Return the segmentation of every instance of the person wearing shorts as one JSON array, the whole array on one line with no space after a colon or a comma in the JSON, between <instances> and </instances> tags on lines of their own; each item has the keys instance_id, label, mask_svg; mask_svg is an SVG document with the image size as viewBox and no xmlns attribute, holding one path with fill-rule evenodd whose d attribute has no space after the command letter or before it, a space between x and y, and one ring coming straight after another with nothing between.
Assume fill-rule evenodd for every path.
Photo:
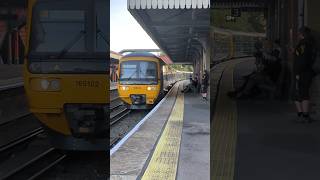
<instances>
[{"instance_id":1,"label":"person wearing shorts","mask_svg":"<svg viewBox=\"0 0 320 180\"><path fill-rule=\"evenodd\" d=\"M310 123L311 121L309 114L310 108L310 96L309 91L311 86L312 80L315 74L312 67L315 59L315 42L311 35L311 31L308 27L304 27L300 29L298 34L299 42L294 51L295 58L294 61L294 71L295 83L294 81L295 88L294 95L293 99L294 99L298 117L297 122L306 123L304 122Z\"/></svg>"}]
</instances>

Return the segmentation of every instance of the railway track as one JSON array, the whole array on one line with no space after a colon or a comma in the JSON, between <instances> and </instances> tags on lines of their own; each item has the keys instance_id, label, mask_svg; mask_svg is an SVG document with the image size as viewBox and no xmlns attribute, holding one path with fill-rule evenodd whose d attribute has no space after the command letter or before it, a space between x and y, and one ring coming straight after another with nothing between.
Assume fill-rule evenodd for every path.
<instances>
[{"instance_id":1,"label":"railway track","mask_svg":"<svg viewBox=\"0 0 320 180\"><path fill-rule=\"evenodd\" d=\"M36 129L35 129L20 136L9 142L5 144L0 146L0 158L7 157L11 154L15 152L15 150L24 145L26 145L34 139L39 135L43 133L45 131L40 127Z\"/></svg>"},{"instance_id":2,"label":"railway track","mask_svg":"<svg viewBox=\"0 0 320 180\"><path fill-rule=\"evenodd\" d=\"M16 132L14 136L10 135L10 136L6 138L5 143L0 144L0 162L3 163L2 166L7 166L7 163L11 164L12 168L8 168L8 171L0 172L0 180L4 179L13 180L21 180L19 179L28 180L39 179L49 171L53 169L58 164L63 162L69 155L66 154L59 150L54 148L49 145L44 145L41 143L42 148L35 151L34 146L38 146L40 142L44 142L44 139L40 135L44 134L44 130L40 126L37 128L30 128L34 130L26 131L27 127L22 134L22 132ZM32 114L26 114L19 117L10 121L5 122L0 125L0 131L2 131L8 127L13 130L13 128L18 126L23 129L23 124L28 124L29 122L24 121ZM116 121L125 115L121 114L124 112L119 110L121 108L122 104L119 103L119 99L115 98L117 99L111 109L116 111L115 118L117 118ZM32 153L24 153L26 152L34 152ZM33 154L29 156L25 154ZM32 149L28 147L33 146ZM4 132L2 134L6 135ZM24 158L20 157L24 156Z\"/></svg>"},{"instance_id":3,"label":"railway track","mask_svg":"<svg viewBox=\"0 0 320 180\"><path fill-rule=\"evenodd\" d=\"M54 148L49 149L28 161L22 164L16 168L10 171L0 178L2 179L11 180L16 180L20 179L27 180L32 180L37 178L63 160L67 157L66 154L65 154L58 150Z\"/></svg>"},{"instance_id":4,"label":"railway track","mask_svg":"<svg viewBox=\"0 0 320 180\"><path fill-rule=\"evenodd\" d=\"M23 87L24 85L23 81L19 82L17 82L5 85L0 86L0 91L5 91L17 88Z\"/></svg>"},{"instance_id":5,"label":"railway track","mask_svg":"<svg viewBox=\"0 0 320 180\"><path fill-rule=\"evenodd\" d=\"M26 115L23 115L13 120L4 122L5 123L0 124L0 135L2 136L0 146L0 158L6 157L12 153L17 149L22 146L25 145L30 142L39 135L45 132L42 128L36 121L31 113L30 113Z\"/></svg>"},{"instance_id":6,"label":"railway track","mask_svg":"<svg viewBox=\"0 0 320 180\"><path fill-rule=\"evenodd\" d=\"M52 147L48 147L49 149L40 153L35 156L21 162L8 171L1 173L0 179L18 179L29 180L34 179L39 176L59 162L65 158L65 155L60 152ZM0 146L0 162L10 162L12 155L20 157L22 153L28 151L29 144L34 142L38 140L40 135L44 134L44 129L36 124L27 128L31 129L28 131L19 132L22 134L10 135L12 137L4 142ZM19 118L1 124L0 128L2 132L10 132L14 131L14 128L25 128L24 124L32 123L33 118L31 114L27 114L19 117Z\"/></svg>"},{"instance_id":7,"label":"railway track","mask_svg":"<svg viewBox=\"0 0 320 180\"><path fill-rule=\"evenodd\" d=\"M1 122L0 123L0 129L2 125L3 126L8 124L13 123L15 122L13 121L19 121L21 119L28 118L28 117L33 115L29 112L27 112L22 114L18 117L14 118L14 119Z\"/></svg>"},{"instance_id":8,"label":"railway track","mask_svg":"<svg viewBox=\"0 0 320 180\"><path fill-rule=\"evenodd\" d=\"M118 122L128 115L129 115L131 111L125 107L123 103L119 97L116 97L112 99L110 105L110 112L111 110L110 117L110 126L111 126Z\"/></svg>"},{"instance_id":9,"label":"railway track","mask_svg":"<svg viewBox=\"0 0 320 180\"><path fill-rule=\"evenodd\" d=\"M110 104L110 126L112 126L116 124L116 123L121 121L122 120L131 113L131 110L130 110L126 108L121 100L118 96L117 91L114 91L110 94L112 94L111 99L112 97ZM112 138L110 140L110 147L111 147L118 142L121 138L121 136L116 136L118 137Z\"/></svg>"}]
</instances>

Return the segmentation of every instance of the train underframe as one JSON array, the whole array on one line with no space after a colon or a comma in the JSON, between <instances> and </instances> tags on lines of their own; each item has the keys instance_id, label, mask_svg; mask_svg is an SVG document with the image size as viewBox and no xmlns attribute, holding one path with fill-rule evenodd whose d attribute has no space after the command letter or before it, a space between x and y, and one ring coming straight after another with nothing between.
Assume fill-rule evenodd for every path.
<instances>
[{"instance_id":1,"label":"train underframe","mask_svg":"<svg viewBox=\"0 0 320 180\"><path fill-rule=\"evenodd\" d=\"M42 123L44 128L47 133L51 143L55 148L64 150L89 151L102 151L108 149L110 144L109 143L109 105L103 105L81 104L66 104L64 108L64 115L66 118L71 134L67 135L60 132L56 131Z\"/></svg>"}]
</instances>

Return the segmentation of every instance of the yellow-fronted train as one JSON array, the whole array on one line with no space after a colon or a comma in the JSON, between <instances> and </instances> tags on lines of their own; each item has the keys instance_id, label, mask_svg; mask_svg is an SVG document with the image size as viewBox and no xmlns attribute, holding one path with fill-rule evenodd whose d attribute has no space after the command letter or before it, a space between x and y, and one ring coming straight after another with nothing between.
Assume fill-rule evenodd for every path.
<instances>
[{"instance_id":1,"label":"yellow-fronted train","mask_svg":"<svg viewBox=\"0 0 320 180\"><path fill-rule=\"evenodd\" d=\"M26 57L25 61L24 76L25 88L31 112L39 119L49 136L54 147L67 150L106 150L109 146L109 88L108 71L109 51L109 2L104 0L29 0L28 8Z\"/></svg>"},{"instance_id":2,"label":"yellow-fronted train","mask_svg":"<svg viewBox=\"0 0 320 180\"><path fill-rule=\"evenodd\" d=\"M180 72L175 70L166 64L162 59L155 55L151 53L145 52L135 52L126 55L121 58L119 62L119 67L118 72L119 76L118 87L118 92L119 96L129 109L150 109L162 98L166 91L168 91L173 84L178 81L189 77L190 73Z\"/></svg>"}]
</instances>

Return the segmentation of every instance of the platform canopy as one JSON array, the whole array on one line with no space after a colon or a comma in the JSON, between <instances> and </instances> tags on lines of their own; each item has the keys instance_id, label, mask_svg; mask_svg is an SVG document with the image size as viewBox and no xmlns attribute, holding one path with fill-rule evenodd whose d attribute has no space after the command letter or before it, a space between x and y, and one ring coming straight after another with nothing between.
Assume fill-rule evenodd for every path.
<instances>
[{"instance_id":1,"label":"platform canopy","mask_svg":"<svg viewBox=\"0 0 320 180\"><path fill-rule=\"evenodd\" d=\"M244 8L246 9L251 8L249 9L256 8L265 8L265 6L268 1L269 0L212 0L211 5L212 8ZM269 1L270 3L270 0Z\"/></svg>"},{"instance_id":2,"label":"platform canopy","mask_svg":"<svg viewBox=\"0 0 320 180\"><path fill-rule=\"evenodd\" d=\"M166 54L167 54L174 63L190 63L202 56L205 40L209 38L210 20L210 0L128 0L128 10L159 47Z\"/></svg>"}]
</instances>

